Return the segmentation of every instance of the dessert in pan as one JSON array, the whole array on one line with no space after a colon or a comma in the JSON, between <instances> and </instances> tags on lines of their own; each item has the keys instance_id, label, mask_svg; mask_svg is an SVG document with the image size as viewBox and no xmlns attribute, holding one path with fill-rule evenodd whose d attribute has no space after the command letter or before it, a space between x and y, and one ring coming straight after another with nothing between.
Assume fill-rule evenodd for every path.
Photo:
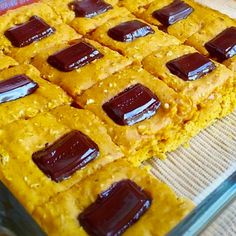
<instances>
[{"instance_id":1,"label":"dessert in pan","mask_svg":"<svg viewBox=\"0 0 236 236\"><path fill-rule=\"evenodd\" d=\"M166 185L152 176L150 172L142 167L142 162L152 157L165 158L166 153L189 141L191 137L215 120L232 112L236 106L235 79L235 56L236 52L235 21L222 14L204 7L190 0L182 1L178 0L170 1L90 0L60 1L45 0L7 11L0 16L0 159L0 178L12 192L48 235L164 235L189 213L194 206L190 200L179 197ZM28 1L20 1L20 6Z\"/></svg>"}]
</instances>

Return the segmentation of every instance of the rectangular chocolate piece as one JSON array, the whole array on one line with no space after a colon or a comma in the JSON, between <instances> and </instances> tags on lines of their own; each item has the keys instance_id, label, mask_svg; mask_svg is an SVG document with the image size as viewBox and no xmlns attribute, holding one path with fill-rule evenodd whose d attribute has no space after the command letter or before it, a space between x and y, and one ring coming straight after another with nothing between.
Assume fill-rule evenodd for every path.
<instances>
[{"instance_id":1,"label":"rectangular chocolate piece","mask_svg":"<svg viewBox=\"0 0 236 236\"><path fill-rule=\"evenodd\" d=\"M38 1L39 0L1 0L0 3L0 15L4 14L6 11L10 10L26 5L31 4Z\"/></svg>"},{"instance_id":2,"label":"rectangular chocolate piece","mask_svg":"<svg viewBox=\"0 0 236 236\"><path fill-rule=\"evenodd\" d=\"M101 59L104 55L91 45L85 42L80 42L76 44L75 44L64 49L50 56L49 56L47 61L50 65L59 70L64 72L68 72L82 67L88 64L97 59Z\"/></svg>"},{"instance_id":3,"label":"rectangular chocolate piece","mask_svg":"<svg viewBox=\"0 0 236 236\"><path fill-rule=\"evenodd\" d=\"M44 20L37 16L32 16L29 21L19 25L17 25L9 29L5 32L5 36L10 40L13 46L18 47L24 47L31 44L31 43L36 42L44 38L49 36L55 32L55 29L47 24Z\"/></svg>"},{"instance_id":4,"label":"rectangular chocolate piece","mask_svg":"<svg viewBox=\"0 0 236 236\"><path fill-rule=\"evenodd\" d=\"M206 50L207 49L211 56L216 58L221 62L232 57L236 55L236 27L232 27L228 28L218 35L213 39L207 43L205 45Z\"/></svg>"},{"instance_id":5,"label":"rectangular chocolate piece","mask_svg":"<svg viewBox=\"0 0 236 236\"><path fill-rule=\"evenodd\" d=\"M31 94L38 88L38 84L31 80L28 76L24 75L18 75L11 78L4 80L0 81L0 104L7 102L13 101Z\"/></svg>"},{"instance_id":6,"label":"rectangular chocolate piece","mask_svg":"<svg viewBox=\"0 0 236 236\"><path fill-rule=\"evenodd\" d=\"M167 68L171 71L171 73L186 81L193 81L198 79L209 73L215 69L216 67L214 63L206 57L198 53L191 53L178 58L171 61L166 64Z\"/></svg>"},{"instance_id":7,"label":"rectangular chocolate piece","mask_svg":"<svg viewBox=\"0 0 236 236\"><path fill-rule=\"evenodd\" d=\"M154 34L155 32L149 25L137 20L133 20L131 21L125 22L118 25L110 29L109 28L108 34L110 37L117 41L126 42L131 42L138 38L143 37L144 37L150 34Z\"/></svg>"},{"instance_id":8,"label":"rectangular chocolate piece","mask_svg":"<svg viewBox=\"0 0 236 236\"><path fill-rule=\"evenodd\" d=\"M97 145L86 135L79 131L73 131L63 136L53 144L49 146L45 147L45 149L37 152L32 155L32 159L42 172L49 177L54 181L58 182L70 177L73 173L80 169L84 167L93 160L98 157L99 153L99 149Z\"/></svg>"},{"instance_id":9,"label":"rectangular chocolate piece","mask_svg":"<svg viewBox=\"0 0 236 236\"><path fill-rule=\"evenodd\" d=\"M166 27L186 18L192 13L194 9L186 3L182 1L178 0L175 0L174 2L169 5L159 10L153 12L153 17L155 18Z\"/></svg>"},{"instance_id":10,"label":"rectangular chocolate piece","mask_svg":"<svg viewBox=\"0 0 236 236\"><path fill-rule=\"evenodd\" d=\"M137 185L137 184L130 180L124 180L114 184L111 188L99 195L96 201L87 208L80 214L78 218L80 223L85 230L89 235L97 236L106 235L114 235L118 236L122 234L131 226L140 219L143 214L150 208L152 201L151 197Z\"/></svg>"},{"instance_id":11,"label":"rectangular chocolate piece","mask_svg":"<svg viewBox=\"0 0 236 236\"><path fill-rule=\"evenodd\" d=\"M104 13L113 8L112 5L109 4L102 0L80 0L82 1L75 0L74 2L70 4L70 8L75 12L76 17L81 17L92 18L96 16Z\"/></svg>"},{"instance_id":12,"label":"rectangular chocolate piece","mask_svg":"<svg viewBox=\"0 0 236 236\"><path fill-rule=\"evenodd\" d=\"M150 90L146 87L140 84L135 85L130 87L125 90L104 104L102 105L103 109L112 120L119 125L128 125L130 126L142 121L150 118L155 115L161 104L161 103L155 94Z\"/></svg>"}]
</instances>

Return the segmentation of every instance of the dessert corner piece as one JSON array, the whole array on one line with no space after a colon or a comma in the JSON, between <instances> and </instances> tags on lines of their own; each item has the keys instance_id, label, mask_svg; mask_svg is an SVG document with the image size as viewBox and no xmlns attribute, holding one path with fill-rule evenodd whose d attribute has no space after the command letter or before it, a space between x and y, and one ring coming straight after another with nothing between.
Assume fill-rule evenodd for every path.
<instances>
[{"instance_id":1,"label":"dessert corner piece","mask_svg":"<svg viewBox=\"0 0 236 236\"><path fill-rule=\"evenodd\" d=\"M61 106L49 112L40 114L31 119L18 121L8 125L3 128L1 134L1 147L0 152L6 162L1 162L0 169L4 182L27 210L31 212L35 207L44 203L51 197L59 192L66 190L91 174L96 170L109 163L123 156L119 148L112 142L100 120L90 112L81 109L77 109L67 106ZM22 171L20 167L24 167L24 173L22 176ZM12 146L8 146L9 142L11 142Z\"/></svg>"},{"instance_id":2,"label":"dessert corner piece","mask_svg":"<svg viewBox=\"0 0 236 236\"><path fill-rule=\"evenodd\" d=\"M10 123L20 119L28 119L36 115L41 112L47 111L61 105L69 104L71 100L66 94L63 90L56 86L49 83L41 78L38 70L32 66L28 65L21 65L0 71L0 114L1 112L0 121L0 128Z\"/></svg>"},{"instance_id":3,"label":"dessert corner piece","mask_svg":"<svg viewBox=\"0 0 236 236\"><path fill-rule=\"evenodd\" d=\"M192 210L193 204L190 200L177 197L173 191L166 185L150 175L144 169L134 167L128 162L120 160L109 164L70 189L52 198L45 204L35 209L33 216L46 231L50 235L61 235L65 231L69 235L82 235L86 234L93 235L120 235L124 233L126 235L155 235L157 227L159 235L164 235Z\"/></svg>"},{"instance_id":4,"label":"dessert corner piece","mask_svg":"<svg viewBox=\"0 0 236 236\"><path fill-rule=\"evenodd\" d=\"M145 159L155 156L162 157L165 152L175 149L180 139L177 134L177 130L180 131L179 122L182 122L191 111L191 104L172 90L167 85L144 70L137 67L129 67L111 76L85 92L77 98L77 102L83 107L93 112L104 121L107 126L108 131L115 143L119 145L129 160L136 164Z\"/></svg>"},{"instance_id":5,"label":"dessert corner piece","mask_svg":"<svg viewBox=\"0 0 236 236\"><path fill-rule=\"evenodd\" d=\"M55 83L62 87L66 92L75 97L81 94L85 90L91 87L99 81L104 79L112 74L129 65L132 61L122 56L117 52L111 50L94 41L83 38L82 40L78 40L74 42L64 43L50 48L46 51L37 55L32 62L41 72L44 78L45 78L51 82Z\"/></svg>"},{"instance_id":6,"label":"dessert corner piece","mask_svg":"<svg viewBox=\"0 0 236 236\"><path fill-rule=\"evenodd\" d=\"M163 46L174 45L180 44L180 41L173 36L166 34L158 29L156 26L152 26L148 24L143 21L133 17L129 15L130 16L118 17L113 19L99 27L92 33L91 37L101 43L109 47L114 50L119 51L123 55L135 61L140 61L146 56Z\"/></svg>"}]
</instances>

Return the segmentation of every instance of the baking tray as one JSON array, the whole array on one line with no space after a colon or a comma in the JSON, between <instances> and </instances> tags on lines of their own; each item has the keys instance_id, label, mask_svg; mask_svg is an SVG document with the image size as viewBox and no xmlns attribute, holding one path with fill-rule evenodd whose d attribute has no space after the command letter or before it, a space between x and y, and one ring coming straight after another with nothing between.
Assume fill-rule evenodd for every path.
<instances>
[{"instance_id":1,"label":"baking tray","mask_svg":"<svg viewBox=\"0 0 236 236\"><path fill-rule=\"evenodd\" d=\"M178 195L187 197L194 201L196 206L192 213L188 216L167 235L170 236L177 236L182 235L191 236L195 235L212 236L236 236L236 112L217 122L192 139L188 147L182 147L174 152L169 154L167 159L163 161L154 158L146 162L145 165L149 165L153 174L160 179L172 187ZM0 183L0 236L41 236L45 235L41 229L2 183ZM208 5L225 13L236 19L236 1L232 0L199 0L199 2ZM32 0L20 0L16 1L11 1L13 9L15 4L19 4L24 5L33 2ZM0 11L6 9L9 5L9 0L0 0Z\"/></svg>"}]
</instances>

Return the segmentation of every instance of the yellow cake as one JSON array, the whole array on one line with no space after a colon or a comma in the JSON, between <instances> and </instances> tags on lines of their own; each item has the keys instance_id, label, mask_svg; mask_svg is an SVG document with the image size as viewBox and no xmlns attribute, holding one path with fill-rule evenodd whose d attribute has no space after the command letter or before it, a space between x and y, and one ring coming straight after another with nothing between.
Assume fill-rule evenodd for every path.
<instances>
[{"instance_id":1,"label":"yellow cake","mask_svg":"<svg viewBox=\"0 0 236 236\"><path fill-rule=\"evenodd\" d=\"M121 161L116 161L103 168L87 179L76 185L69 190L59 194L51 199L47 203L36 208L33 214L34 217L46 232L49 235L63 235L67 236L72 235L88 235L79 223L78 217L84 210L96 200L97 196L108 189L114 184L123 180L130 180L137 184L140 188L148 193L152 200L151 206L138 221L127 229L123 235L155 235L159 236L164 235L174 227L193 207L193 203L187 199L178 196L166 185L150 175L145 169L132 167L129 162Z\"/></svg>"},{"instance_id":2,"label":"yellow cake","mask_svg":"<svg viewBox=\"0 0 236 236\"><path fill-rule=\"evenodd\" d=\"M67 72L61 71L47 63L48 57L53 54L70 46L79 42L71 42L71 44L65 43L51 48L37 55L32 62L34 66L35 66L40 70L43 77L51 82L55 83L59 85L72 96L77 96L83 91L89 88L101 80L116 72L130 64L131 60L127 59L116 52L109 49L94 41L86 39L83 39L83 41L91 45L101 53L103 54L103 57L95 60L90 63L83 66L77 69Z\"/></svg>"},{"instance_id":3,"label":"yellow cake","mask_svg":"<svg viewBox=\"0 0 236 236\"><path fill-rule=\"evenodd\" d=\"M41 112L47 111L64 104L70 104L71 100L62 89L55 85L51 84L40 77L40 73L37 69L30 65L21 65L0 71L0 83L6 81L11 78L15 77L19 75L25 75L35 83L38 85L38 88L30 94L22 97L16 98L12 100L5 102L0 103L0 127L20 119L28 119L32 117ZM14 90L12 94L14 95Z\"/></svg>"},{"instance_id":4,"label":"yellow cake","mask_svg":"<svg viewBox=\"0 0 236 236\"><path fill-rule=\"evenodd\" d=\"M52 196L71 187L74 184L108 163L122 157L120 150L111 140L106 130L99 119L89 111L76 109L68 106L63 106L57 108L51 112L40 114L31 119L18 121L6 126L1 130L0 147L0 171L3 178L2 180L19 200L28 211L32 212L35 207L47 201ZM96 159L92 159L88 163L78 170L69 163L70 160L68 155L68 161L63 165L68 165L68 168L73 168L73 172L66 175L55 176L50 172L46 175L42 168L39 164L36 165L38 156L37 152L44 150L63 138L63 137L73 131L77 131L81 132L93 141L97 147L98 151ZM64 147L62 141L56 145L54 149L50 151L51 159L58 152L60 155L60 147ZM71 140L66 151L74 150L72 145L78 145ZM63 155L56 158L54 163L57 163ZM53 165L48 167L53 172ZM54 173L60 173L59 171Z\"/></svg>"}]
</instances>

